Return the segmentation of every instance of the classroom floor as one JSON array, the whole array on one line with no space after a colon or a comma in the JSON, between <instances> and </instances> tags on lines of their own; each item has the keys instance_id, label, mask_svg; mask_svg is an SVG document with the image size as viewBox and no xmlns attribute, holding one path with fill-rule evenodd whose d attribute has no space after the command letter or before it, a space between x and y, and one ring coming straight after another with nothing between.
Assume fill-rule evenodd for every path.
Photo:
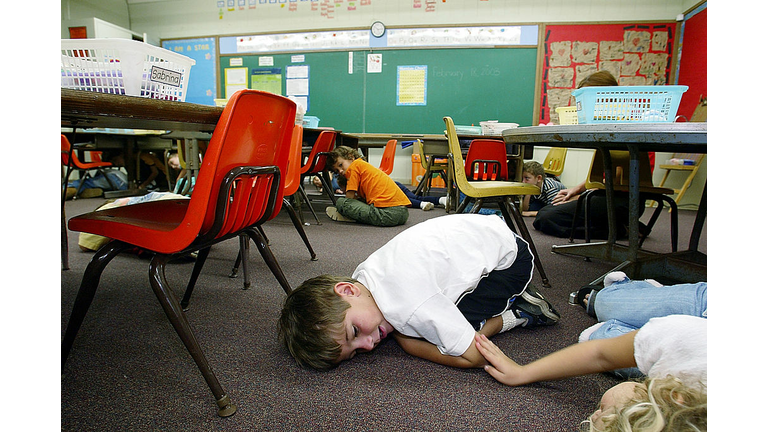
<instances>
[{"instance_id":1,"label":"classroom floor","mask_svg":"<svg viewBox=\"0 0 768 432\"><path fill-rule=\"evenodd\" d=\"M61 428L68 431L135 430L379 430L396 431L429 430L575 430L596 408L603 392L620 381L602 374L512 388L500 385L482 370L460 370L444 367L406 355L392 339L384 342L372 353L361 355L329 372L300 370L276 339L276 322L285 295L255 249L251 248L251 289L242 290L242 275L235 280L228 277L239 248L236 238L213 247L196 288L187 316L215 373L239 410L229 419L218 418L210 390L160 308L147 280L148 259L131 255L120 255L108 266L61 376ZM309 212L305 211L306 231L319 259L313 262L285 212L264 226L274 253L293 287L310 277L324 273L349 275L360 261L400 231L426 219L446 215L445 211L412 209L406 226L381 228L330 221L324 213L325 203L315 202L322 225L317 225ZM540 290L563 316L556 326L509 331L493 339L512 358L524 364L575 342L580 331L596 322L579 307L568 305L568 294L614 267L609 263L549 253L551 244L567 244L567 240L544 235L532 229L530 217L527 222L553 287ZM92 254L77 249L77 233L69 232L70 270L61 272L61 331L63 335L83 272ZM664 212L644 248L656 251L668 251L668 212ZM166 276L179 297L183 293L192 263L169 264ZM100 197L66 202L68 217L90 211L105 202ZM695 212L680 211L680 244L687 244ZM706 253L706 224L699 250ZM532 283L541 287L538 273Z\"/></svg>"}]
</instances>

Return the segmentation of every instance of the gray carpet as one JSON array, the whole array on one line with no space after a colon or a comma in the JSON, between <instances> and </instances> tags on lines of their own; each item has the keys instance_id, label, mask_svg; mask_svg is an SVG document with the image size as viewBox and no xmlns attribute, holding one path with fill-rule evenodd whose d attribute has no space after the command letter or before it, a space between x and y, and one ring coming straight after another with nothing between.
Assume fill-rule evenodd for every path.
<instances>
[{"instance_id":1,"label":"gray carpet","mask_svg":"<svg viewBox=\"0 0 768 432\"><path fill-rule=\"evenodd\" d=\"M595 410L602 392L620 381L602 374L511 388L499 384L482 370L455 370L406 355L393 340L384 341L374 352L358 356L328 373L300 369L276 340L276 322L285 295L253 246L251 250L251 289L242 290L242 278L232 279L228 277L239 248L236 239L214 246L197 284L187 316L215 373L237 407L236 415L225 419L217 417L213 397L191 358L170 325L149 286L147 277L148 259L130 255L119 255L108 267L61 376L61 428L68 431L136 430L235 431L266 430L385 430L390 431L443 430L572 431ZM292 287L321 272L349 275L361 260L402 230L428 218L446 215L442 208L427 212L412 208L406 226L382 228L334 222L325 217L322 203L316 204L323 225L317 225L308 210L304 214L310 225L304 227L320 260L313 262L285 212L264 226L273 250ZM564 244L568 241L535 232L527 220L552 286L540 290L562 314L561 322L551 327L514 330L494 337L494 341L517 362L525 363L575 342L580 331L595 322L580 307L568 305L568 293L586 284L612 268L613 264L549 253L551 244ZM83 272L92 254L77 250L77 233L70 233L70 270L61 272L61 331L63 335ZM644 248L656 251L668 251L668 212L664 212ZM182 295L192 263L172 263L166 274L178 297ZM105 201L99 198L70 201L65 205L68 217L92 210ZM680 245L686 245L695 212L681 211ZM706 228L699 250L706 252ZM534 275L534 284L541 286L538 274Z\"/></svg>"}]
</instances>

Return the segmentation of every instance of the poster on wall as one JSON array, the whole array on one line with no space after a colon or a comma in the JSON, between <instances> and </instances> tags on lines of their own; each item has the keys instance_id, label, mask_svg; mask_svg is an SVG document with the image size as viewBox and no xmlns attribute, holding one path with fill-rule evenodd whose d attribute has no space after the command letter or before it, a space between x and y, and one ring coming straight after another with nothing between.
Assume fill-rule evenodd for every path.
<instances>
[{"instance_id":1,"label":"poster on wall","mask_svg":"<svg viewBox=\"0 0 768 432\"><path fill-rule=\"evenodd\" d=\"M194 103L213 106L216 95L216 43L214 37L205 38L176 40L166 40L162 41L162 47L169 50L186 56L194 59L196 63L190 68L189 85L186 95L186 102Z\"/></svg>"},{"instance_id":2,"label":"poster on wall","mask_svg":"<svg viewBox=\"0 0 768 432\"><path fill-rule=\"evenodd\" d=\"M549 25L545 27L544 42L545 52L542 79L542 87L539 121L545 124L551 122L557 124L558 120L555 108L574 104L570 94L584 78L599 70L609 71L621 85L670 85L671 70L676 23L665 23L651 24L645 23L640 24Z\"/></svg>"},{"instance_id":3,"label":"poster on wall","mask_svg":"<svg viewBox=\"0 0 768 432\"><path fill-rule=\"evenodd\" d=\"M397 66L397 101L396 105L401 106L423 106L427 104L427 65L419 66Z\"/></svg>"}]
</instances>

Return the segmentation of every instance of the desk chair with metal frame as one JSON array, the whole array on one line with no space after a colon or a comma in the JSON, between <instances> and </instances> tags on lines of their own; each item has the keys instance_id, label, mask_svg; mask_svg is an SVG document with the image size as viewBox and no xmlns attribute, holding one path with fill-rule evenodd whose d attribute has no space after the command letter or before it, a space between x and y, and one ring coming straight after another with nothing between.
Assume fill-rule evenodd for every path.
<instances>
[{"instance_id":1,"label":"desk chair with metal frame","mask_svg":"<svg viewBox=\"0 0 768 432\"><path fill-rule=\"evenodd\" d=\"M298 190L300 180L300 166L303 135L303 127L299 125L295 125L292 137L290 155L285 180L282 208L286 209L297 231L308 249L312 261L317 261L317 256L311 245L304 229L301 221L294 207L290 202L290 198L296 194ZM249 241L249 237L244 234L240 234L240 249L231 273L229 278L236 278L241 262L243 269L243 289L250 288L250 280L248 271ZM188 297L185 295L186 302L183 298L181 304L182 308L188 307ZM268 242L266 235L260 227L257 227L264 238Z\"/></svg>"},{"instance_id":2,"label":"desk chair with metal frame","mask_svg":"<svg viewBox=\"0 0 768 432\"><path fill-rule=\"evenodd\" d=\"M287 294L291 289L277 261L255 227L274 217L279 210L285 184L280 174L286 171L296 108L295 103L281 96L254 90L241 90L231 97L217 124L190 199L161 200L97 211L71 218L69 222L70 229L104 236L113 239L98 250L86 268L62 342L62 368L65 363L91 303L95 296L103 270L120 253L138 247L152 253L149 269L150 284L167 317L194 360L215 398L219 416L231 416L236 410L211 368L178 301L165 277L165 267L169 261L198 251L193 277L202 267L212 245L236 237L244 231L256 242L269 267Z\"/></svg>"},{"instance_id":3,"label":"desk chair with metal frame","mask_svg":"<svg viewBox=\"0 0 768 432\"><path fill-rule=\"evenodd\" d=\"M552 147L548 152L542 164L544 171L548 176L559 177L563 173L565 160L567 153L567 148Z\"/></svg>"},{"instance_id":4,"label":"desk chair with metal frame","mask_svg":"<svg viewBox=\"0 0 768 432\"><path fill-rule=\"evenodd\" d=\"M61 159L62 167L66 170L62 179L61 212L61 254L62 270L69 270L68 249L68 234L66 226L65 208L68 180L73 170L80 170L81 174L81 180L73 198L77 198L81 191L87 178L91 177L89 171L95 170L101 174L107 181L113 190L116 189L109 177L103 169L113 167L111 162L101 160L101 151L89 151L92 162L81 162L75 150L76 146L72 146L66 136L61 133Z\"/></svg>"},{"instance_id":5,"label":"desk chair with metal frame","mask_svg":"<svg viewBox=\"0 0 768 432\"><path fill-rule=\"evenodd\" d=\"M332 189L326 165L327 155L334 149L337 133L336 131L328 130L322 130L314 143L311 151L308 156L304 159L301 169L301 179L298 190L312 213L318 225L321 224L305 190L303 184L306 177L317 175L321 181L323 191L328 195L334 206L336 203L336 198Z\"/></svg>"},{"instance_id":6,"label":"desk chair with metal frame","mask_svg":"<svg viewBox=\"0 0 768 432\"><path fill-rule=\"evenodd\" d=\"M497 203L506 222L510 229L517 233L528 243L534 258L534 263L540 274L544 286L549 287L550 285L535 246L519 209L519 203L515 202L518 197L524 195L539 195L541 192L538 186L520 182L500 181L471 181L467 179L465 167L459 140L456 131L454 123L451 117L444 117L450 153L449 160L457 188L468 197L475 200L471 213L477 213L484 203L489 201Z\"/></svg>"},{"instance_id":7,"label":"desk chair with metal frame","mask_svg":"<svg viewBox=\"0 0 768 432\"><path fill-rule=\"evenodd\" d=\"M393 139L388 141L385 147L379 167L382 171L389 175L393 172L394 159L397 145L397 139Z\"/></svg>"},{"instance_id":8,"label":"desk chair with metal frame","mask_svg":"<svg viewBox=\"0 0 768 432\"><path fill-rule=\"evenodd\" d=\"M473 181L484 180L499 180L504 181L509 180L506 147L505 142L501 140L485 139L474 139L470 143L465 162L465 171L467 178Z\"/></svg>"},{"instance_id":9,"label":"desk chair with metal frame","mask_svg":"<svg viewBox=\"0 0 768 432\"><path fill-rule=\"evenodd\" d=\"M658 205L648 222L646 231L640 233L639 248L651 231L660 214L665 202L670 205L671 216L670 233L672 251L677 252L678 234L678 212L676 202L670 197L675 191L671 189L653 186L650 162L647 152L639 152L639 180L641 203L650 200L656 201ZM598 193L605 193L605 184L603 180L605 173L602 150L595 151L585 187L588 190L579 196L572 226L569 242L573 242L574 234L578 215L583 207L584 217L585 242L590 243L590 200ZM629 193L630 155L628 151L610 150L610 163L615 169L616 174L614 178L614 193Z\"/></svg>"}]
</instances>

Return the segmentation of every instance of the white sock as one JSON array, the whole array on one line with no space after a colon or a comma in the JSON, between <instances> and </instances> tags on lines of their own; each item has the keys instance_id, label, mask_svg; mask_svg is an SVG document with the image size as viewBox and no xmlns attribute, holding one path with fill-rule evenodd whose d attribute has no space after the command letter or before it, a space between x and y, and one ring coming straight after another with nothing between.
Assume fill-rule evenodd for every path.
<instances>
[{"instance_id":1,"label":"white sock","mask_svg":"<svg viewBox=\"0 0 768 432\"><path fill-rule=\"evenodd\" d=\"M599 322L595 324L584 330L583 330L578 339L578 342L581 343L588 341L592 333L593 333L604 324L603 322Z\"/></svg>"},{"instance_id":2,"label":"white sock","mask_svg":"<svg viewBox=\"0 0 768 432\"><path fill-rule=\"evenodd\" d=\"M507 310L501 314L503 325L502 323L502 328L499 333L504 332L509 330L520 325L523 325L527 323L527 318L519 318L515 316L512 310Z\"/></svg>"},{"instance_id":3,"label":"white sock","mask_svg":"<svg viewBox=\"0 0 768 432\"><path fill-rule=\"evenodd\" d=\"M439 198L439 204L443 206L444 208L447 204L447 197L445 196Z\"/></svg>"}]
</instances>

